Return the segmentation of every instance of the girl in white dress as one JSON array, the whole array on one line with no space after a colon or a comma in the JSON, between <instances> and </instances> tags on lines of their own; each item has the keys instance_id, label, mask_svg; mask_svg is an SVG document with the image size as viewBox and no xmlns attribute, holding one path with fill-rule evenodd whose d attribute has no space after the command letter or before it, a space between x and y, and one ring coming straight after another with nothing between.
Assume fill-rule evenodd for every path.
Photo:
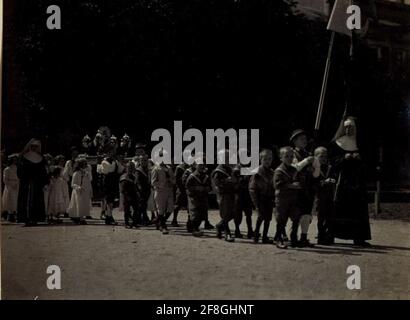
<instances>
[{"instance_id":1,"label":"girl in white dress","mask_svg":"<svg viewBox=\"0 0 410 320\"><path fill-rule=\"evenodd\" d=\"M52 169L50 183L48 188L47 211L49 219L49 223L60 223L63 221L58 218L63 215L67 210L69 203L69 199L67 183L63 178L61 173L63 168L57 166Z\"/></svg>"},{"instance_id":2,"label":"girl in white dress","mask_svg":"<svg viewBox=\"0 0 410 320\"><path fill-rule=\"evenodd\" d=\"M76 168L73 174L72 179L71 185L72 189L72 194L70 203L68 211L70 217L75 223L82 224L86 224L85 217L90 215L91 207L92 191L91 178L89 170L87 168L87 159L81 158L76 161L77 163Z\"/></svg>"},{"instance_id":3,"label":"girl in white dress","mask_svg":"<svg viewBox=\"0 0 410 320\"><path fill-rule=\"evenodd\" d=\"M7 219L7 215L9 221L13 222L16 220L16 216L18 200L19 184L19 180L17 174L17 168L16 164L18 159L18 154L13 154L8 157L9 164L4 170L3 175L4 189L2 197L2 209L3 217Z\"/></svg>"}]
</instances>

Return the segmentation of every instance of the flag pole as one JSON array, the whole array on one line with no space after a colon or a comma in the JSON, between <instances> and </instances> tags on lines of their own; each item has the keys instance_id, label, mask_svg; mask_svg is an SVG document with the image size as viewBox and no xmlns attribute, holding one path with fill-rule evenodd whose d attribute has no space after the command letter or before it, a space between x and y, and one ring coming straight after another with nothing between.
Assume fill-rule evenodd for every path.
<instances>
[{"instance_id":1,"label":"flag pole","mask_svg":"<svg viewBox=\"0 0 410 320\"><path fill-rule=\"evenodd\" d=\"M316 118L315 127L315 134L318 136L321 120L322 115L325 96L326 95L328 79L331 62L332 51L334 42L335 35L335 31L332 31L330 40L329 45L328 51L325 68L322 84L321 92L319 102Z\"/></svg>"}]
</instances>

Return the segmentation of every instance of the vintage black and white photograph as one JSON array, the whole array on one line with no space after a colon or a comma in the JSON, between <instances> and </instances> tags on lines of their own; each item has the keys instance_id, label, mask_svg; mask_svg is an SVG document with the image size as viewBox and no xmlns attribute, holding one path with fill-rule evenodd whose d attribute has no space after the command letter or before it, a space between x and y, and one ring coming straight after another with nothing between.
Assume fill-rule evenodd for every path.
<instances>
[{"instance_id":1,"label":"vintage black and white photograph","mask_svg":"<svg viewBox=\"0 0 410 320\"><path fill-rule=\"evenodd\" d=\"M196 313L211 315L252 315L252 305L238 300L406 300L410 299L410 0L1 0L2 19L1 72L1 300L164 300L150 314L189 317ZM184 308L183 300L201 300L203 309ZM233 303L206 305L206 300L229 300ZM166 300L181 300L180 307L168 306Z\"/></svg>"}]
</instances>

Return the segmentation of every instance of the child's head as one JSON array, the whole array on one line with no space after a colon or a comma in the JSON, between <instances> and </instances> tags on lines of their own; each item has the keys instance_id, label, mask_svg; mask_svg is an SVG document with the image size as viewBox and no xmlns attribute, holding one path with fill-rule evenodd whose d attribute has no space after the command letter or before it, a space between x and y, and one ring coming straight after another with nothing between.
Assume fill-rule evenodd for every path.
<instances>
[{"instance_id":1,"label":"child's head","mask_svg":"<svg viewBox=\"0 0 410 320\"><path fill-rule=\"evenodd\" d=\"M197 171L200 173L205 173L207 170L205 163L205 156L204 154L200 152L195 156L195 160L193 164L195 167L196 171Z\"/></svg>"},{"instance_id":2,"label":"child's head","mask_svg":"<svg viewBox=\"0 0 410 320\"><path fill-rule=\"evenodd\" d=\"M296 148L301 149L307 148L306 147L308 143L307 136L305 131L301 129L298 129L293 132L291 137L290 140Z\"/></svg>"},{"instance_id":3,"label":"child's head","mask_svg":"<svg viewBox=\"0 0 410 320\"><path fill-rule=\"evenodd\" d=\"M113 135L109 138L109 143L114 146L118 145L117 144L117 137Z\"/></svg>"},{"instance_id":4,"label":"child's head","mask_svg":"<svg viewBox=\"0 0 410 320\"><path fill-rule=\"evenodd\" d=\"M168 157L169 153L167 150L162 148L154 154L153 160L156 165L165 166L166 166L166 163L165 163Z\"/></svg>"},{"instance_id":5,"label":"child's head","mask_svg":"<svg viewBox=\"0 0 410 320\"><path fill-rule=\"evenodd\" d=\"M95 143L98 144L102 142L102 134L99 132L97 132L94 138Z\"/></svg>"},{"instance_id":6,"label":"child's head","mask_svg":"<svg viewBox=\"0 0 410 320\"><path fill-rule=\"evenodd\" d=\"M272 164L273 154L271 150L265 149L261 151L259 157L260 155L260 159L261 165L265 168L270 168Z\"/></svg>"},{"instance_id":7,"label":"child's head","mask_svg":"<svg viewBox=\"0 0 410 320\"><path fill-rule=\"evenodd\" d=\"M82 146L86 148L88 148L89 147L91 143L91 139L88 135L87 133L83 138L82 141Z\"/></svg>"},{"instance_id":8,"label":"child's head","mask_svg":"<svg viewBox=\"0 0 410 320\"><path fill-rule=\"evenodd\" d=\"M195 162L195 158L194 156L190 154L191 155L189 155L186 157L187 163L192 169L195 169L196 164Z\"/></svg>"},{"instance_id":9,"label":"child's head","mask_svg":"<svg viewBox=\"0 0 410 320\"><path fill-rule=\"evenodd\" d=\"M120 145L123 147L130 147L131 142L130 137L126 134L124 134L124 135L121 139Z\"/></svg>"},{"instance_id":10,"label":"child's head","mask_svg":"<svg viewBox=\"0 0 410 320\"><path fill-rule=\"evenodd\" d=\"M18 154L13 154L9 155L7 159L9 161L7 161L9 166L12 165L16 164L18 159Z\"/></svg>"},{"instance_id":11,"label":"child's head","mask_svg":"<svg viewBox=\"0 0 410 320\"><path fill-rule=\"evenodd\" d=\"M229 165L230 163L230 154L229 150L225 149L220 149L217 154L218 160L218 164L222 164Z\"/></svg>"},{"instance_id":12,"label":"child's head","mask_svg":"<svg viewBox=\"0 0 410 320\"><path fill-rule=\"evenodd\" d=\"M54 167L51 173L51 175L53 178L57 178L61 176L61 169L62 171L61 167L57 166L55 167Z\"/></svg>"},{"instance_id":13,"label":"child's head","mask_svg":"<svg viewBox=\"0 0 410 320\"><path fill-rule=\"evenodd\" d=\"M326 148L324 147L317 147L314 152L314 156L319 160L320 164L327 164L328 160L328 152Z\"/></svg>"},{"instance_id":14,"label":"child's head","mask_svg":"<svg viewBox=\"0 0 410 320\"><path fill-rule=\"evenodd\" d=\"M149 170L151 170L155 165L154 161L152 159L148 159L148 161L147 165Z\"/></svg>"},{"instance_id":15,"label":"child's head","mask_svg":"<svg viewBox=\"0 0 410 320\"><path fill-rule=\"evenodd\" d=\"M136 157L137 162L140 167L145 168L147 167L148 163L148 157L144 154L145 155L140 155Z\"/></svg>"},{"instance_id":16,"label":"child's head","mask_svg":"<svg viewBox=\"0 0 410 320\"><path fill-rule=\"evenodd\" d=\"M47 153L47 154L44 155L44 158L47 163L47 164L51 165L52 164L54 159L52 155Z\"/></svg>"},{"instance_id":17,"label":"child's head","mask_svg":"<svg viewBox=\"0 0 410 320\"><path fill-rule=\"evenodd\" d=\"M128 174L132 174L135 173L136 169L134 162L130 161L129 161L126 166L126 169Z\"/></svg>"},{"instance_id":18,"label":"child's head","mask_svg":"<svg viewBox=\"0 0 410 320\"><path fill-rule=\"evenodd\" d=\"M85 169L87 166L87 160L84 158L78 158L77 161L77 168L80 169Z\"/></svg>"},{"instance_id":19,"label":"child's head","mask_svg":"<svg viewBox=\"0 0 410 320\"><path fill-rule=\"evenodd\" d=\"M61 166L63 167L65 163L65 159L64 155L57 155L54 159L54 164L57 166Z\"/></svg>"},{"instance_id":20,"label":"child's head","mask_svg":"<svg viewBox=\"0 0 410 320\"><path fill-rule=\"evenodd\" d=\"M283 164L287 165L291 165L293 161L294 157L294 153L293 149L289 146L285 146L287 147L282 147L279 152L280 154L280 159Z\"/></svg>"}]
</instances>

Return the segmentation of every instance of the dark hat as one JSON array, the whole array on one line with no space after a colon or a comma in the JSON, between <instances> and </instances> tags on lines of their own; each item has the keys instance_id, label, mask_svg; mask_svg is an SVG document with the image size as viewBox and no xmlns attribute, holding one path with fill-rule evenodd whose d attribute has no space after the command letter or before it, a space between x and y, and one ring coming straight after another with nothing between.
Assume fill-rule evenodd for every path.
<instances>
[{"instance_id":1,"label":"dark hat","mask_svg":"<svg viewBox=\"0 0 410 320\"><path fill-rule=\"evenodd\" d=\"M298 136L303 134L306 135L306 131L302 129L297 129L293 131L289 140L292 143L294 139Z\"/></svg>"}]
</instances>

